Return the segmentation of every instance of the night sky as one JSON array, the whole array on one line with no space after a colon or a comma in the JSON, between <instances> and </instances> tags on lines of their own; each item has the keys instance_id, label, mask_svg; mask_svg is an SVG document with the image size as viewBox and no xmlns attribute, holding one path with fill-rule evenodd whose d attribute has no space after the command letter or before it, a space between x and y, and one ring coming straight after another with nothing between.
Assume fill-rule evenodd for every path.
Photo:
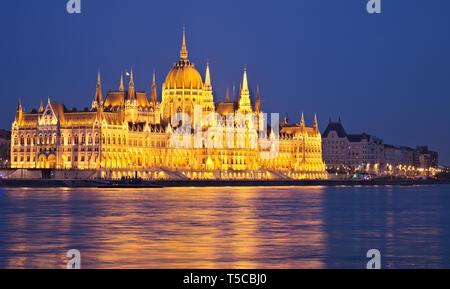
<instances>
[{"instance_id":1,"label":"night sky","mask_svg":"<svg viewBox=\"0 0 450 289\"><path fill-rule=\"evenodd\" d=\"M65 103L68 108L77 107L81 109L91 105L94 96L98 69L102 74L103 93L118 89L121 72L129 71L133 66L136 89L150 91L153 70L156 71L159 98L162 83L172 64L178 60L181 41L182 25L186 25L189 57L203 76L209 59L216 102L224 99L226 88L238 87L246 64L252 95L256 92L256 85L260 85L263 111L280 112L282 117L288 112L290 122L298 122L303 110L307 123L312 124L314 113L318 114L319 126L323 132L331 116L335 121L341 115L346 131L350 133L368 132L382 138L385 143L410 146L427 145L440 153L440 164L450 165L450 32L450 0L382 0L382 15L369 15L366 11L366 0L220 1L82 0L82 15L69 15L66 11L66 0L51 0L41 1L15 0L2 2L0 9L0 96L2 100L0 111L0 128L10 129L19 96L26 111L39 107L40 100L50 96L52 100Z\"/></svg>"}]
</instances>

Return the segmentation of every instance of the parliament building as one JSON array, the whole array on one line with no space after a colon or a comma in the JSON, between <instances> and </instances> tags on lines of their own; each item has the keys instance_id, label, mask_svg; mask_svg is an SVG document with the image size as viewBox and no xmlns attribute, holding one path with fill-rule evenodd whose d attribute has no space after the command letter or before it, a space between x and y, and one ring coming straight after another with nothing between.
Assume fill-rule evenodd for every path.
<instances>
[{"instance_id":1,"label":"parliament building","mask_svg":"<svg viewBox=\"0 0 450 289\"><path fill-rule=\"evenodd\" d=\"M227 89L226 102L215 102L208 64L204 80L189 58L184 31L179 60L173 65L162 85L162 100L158 100L158 91L154 76L150 94L136 90L132 70L126 88L122 76L118 90L109 92L103 98L100 73L91 108L83 110L68 109L61 103L54 102L49 99L38 108L25 113L20 100L12 127L11 144L11 168L32 170L47 169L58 171L92 171L94 177L115 179L137 176L144 179L255 179L259 180L274 179L326 179L327 175L322 157L322 143L316 117L313 126L306 125L302 115L300 123L290 123L286 120L277 122L277 131L272 127L267 129L266 140L269 146L264 147L257 141L260 134L259 117L262 113L259 88L254 98L250 96L246 69L244 73L238 99L232 102ZM276 153L264 157L263 153L274 148L276 142ZM238 121L238 117L229 116L244 115L244 121ZM174 114L182 117L174 118ZM258 119L255 123L250 119ZM185 118L192 120L191 124Z\"/></svg>"}]
</instances>

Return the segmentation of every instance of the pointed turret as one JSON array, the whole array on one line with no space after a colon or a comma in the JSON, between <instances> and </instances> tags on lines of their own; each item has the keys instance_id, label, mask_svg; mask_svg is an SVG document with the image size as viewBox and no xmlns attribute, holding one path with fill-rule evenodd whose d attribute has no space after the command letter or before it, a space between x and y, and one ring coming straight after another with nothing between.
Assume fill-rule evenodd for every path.
<instances>
[{"instance_id":1,"label":"pointed turret","mask_svg":"<svg viewBox=\"0 0 450 289\"><path fill-rule=\"evenodd\" d=\"M226 92L226 102L230 102L229 90L227 87Z\"/></svg>"},{"instance_id":2,"label":"pointed turret","mask_svg":"<svg viewBox=\"0 0 450 289\"><path fill-rule=\"evenodd\" d=\"M314 119L314 127L317 131L318 129L318 127L317 114L315 114Z\"/></svg>"},{"instance_id":3,"label":"pointed turret","mask_svg":"<svg viewBox=\"0 0 450 289\"><path fill-rule=\"evenodd\" d=\"M186 45L185 27L183 24L183 35L182 46L180 52L180 58L183 60L187 60L188 56L188 51Z\"/></svg>"},{"instance_id":4,"label":"pointed turret","mask_svg":"<svg viewBox=\"0 0 450 289\"><path fill-rule=\"evenodd\" d=\"M122 92L124 91L124 87L123 76L121 73L121 78L120 82L119 91Z\"/></svg>"},{"instance_id":5,"label":"pointed turret","mask_svg":"<svg viewBox=\"0 0 450 289\"><path fill-rule=\"evenodd\" d=\"M21 123L23 113L23 109L21 104L21 100L20 97L19 97L17 109L16 113L15 120L17 123Z\"/></svg>"},{"instance_id":6,"label":"pointed turret","mask_svg":"<svg viewBox=\"0 0 450 289\"><path fill-rule=\"evenodd\" d=\"M257 91L255 101L255 112L258 113L261 111L260 95L259 92L259 86L257 86Z\"/></svg>"},{"instance_id":7,"label":"pointed turret","mask_svg":"<svg viewBox=\"0 0 450 289\"><path fill-rule=\"evenodd\" d=\"M152 103L156 103L157 101L157 93L156 84L155 71L153 74L153 80L152 84L151 93L150 99Z\"/></svg>"},{"instance_id":8,"label":"pointed turret","mask_svg":"<svg viewBox=\"0 0 450 289\"><path fill-rule=\"evenodd\" d=\"M44 110L42 99L40 101L39 113L42 113Z\"/></svg>"},{"instance_id":9,"label":"pointed turret","mask_svg":"<svg viewBox=\"0 0 450 289\"><path fill-rule=\"evenodd\" d=\"M304 115L302 111L300 126L303 127L305 127Z\"/></svg>"},{"instance_id":10,"label":"pointed turret","mask_svg":"<svg viewBox=\"0 0 450 289\"><path fill-rule=\"evenodd\" d=\"M209 64L207 61L207 64L205 78L205 82L203 87L204 93L204 100L202 105L204 110L209 111L214 111L214 103L212 89L210 73Z\"/></svg>"},{"instance_id":11,"label":"pointed turret","mask_svg":"<svg viewBox=\"0 0 450 289\"><path fill-rule=\"evenodd\" d=\"M96 103L95 107L102 106L103 104L102 92L101 87L101 83L100 70L98 73L98 79L97 83L96 92L94 100L94 103Z\"/></svg>"},{"instance_id":12,"label":"pointed turret","mask_svg":"<svg viewBox=\"0 0 450 289\"><path fill-rule=\"evenodd\" d=\"M244 93L248 93L249 89L248 91L248 86L247 73L246 68L245 66L244 71L243 82L241 94Z\"/></svg>"},{"instance_id":13,"label":"pointed turret","mask_svg":"<svg viewBox=\"0 0 450 289\"><path fill-rule=\"evenodd\" d=\"M207 62L206 72L205 76L205 80L204 89L206 90L210 90L208 91L212 90L211 80L210 75L209 63Z\"/></svg>"},{"instance_id":14,"label":"pointed turret","mask_svg":"<svg viewBox=\"0 0 450 289\"><path fill-rule=\"evenodd\" d=\"M135 99L135 91L133 75L133 69L131 69L130 78L128 93L128 99L132 100Z\"/></svg>"},{"instance_id":15,"label":"pointed turret","mask_svg":"<svg viewBox=\"0 0 450 289\"><path fill-rule=\"evenodd\" d=\"M20 110L20 112L24 111L22 109L21 101L21 98L19 97L17 109L18 113Z\"/></svg>"},{"instance_id":16,"label":"pointed turret","mask_svg":"<svg viewBox=\"0 0 450 289\"><path fill-rule=\"evenodd\" d=\"M244 112L250 112L252 111L250 99L250 95L248 87L247 74L246 68L244 68L243 83L240 91L239 106L239 111Z\"/></svg>"}]
</instances>

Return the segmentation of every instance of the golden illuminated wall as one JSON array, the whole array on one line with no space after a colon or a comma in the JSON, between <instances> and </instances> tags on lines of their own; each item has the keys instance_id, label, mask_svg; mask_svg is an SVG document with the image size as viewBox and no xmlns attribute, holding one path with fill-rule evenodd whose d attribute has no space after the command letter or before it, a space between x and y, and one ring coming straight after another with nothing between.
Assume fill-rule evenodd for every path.
<instances>
[{"instance_id":1,"label":"golden illuminated wall","mask_svg":"<svg viewBox=\"0 0 450 289\"><path fill-rule=\"evenodd\" d=\"M43 168L93 170L107 170L122 171L113 176L134 175L134 171L153 170L159 169L177 172L177 176L189 178L219 178L228 179L241 178L262 179L281 178L285 177L299 179L308 178L321 179L326 177L321 156L321 134L283 137L279 141L279 152L275 159L261 160L259 148L250 148L250 130L234 131L234 141L236 145L238 137L245 136L244 148L226 148L225 138L222 144L224 148L174 148L171 144L171 134L161 125L148 125L108 124L104 122L79 122L75 126L41 125L20 126L15 122L12 129L11 166L15 168ZM195 135L190 135L192 147ZM35 115L37 121L40 115Z\"/></svg>"},{"instance_id":2,"label":"golden illuminated wall","mask_svg":"<svg viewBox=\"0 0 450 289\"><path fill-rule=\"evenodd\" d=\"M64 112L56 105L49 102L46 108L39 112L31 113L18 112L12 127L11 168L98 170L106 177L117 178L124 176L133 176L138 171L140 176L155 177L178 178L203 179L208 178L219 179L326 179L325 167L322 161L321 144L321 137L316 127L297 126L282 128L280 133L278 154L272 159L261 159L261 148L251 146L256 140L257 133L255 128L247 124L227 126L225 120L221 131L223 138L218 145L210 146L207 139L216 137L217 130L209 135L210 126L203 127L202 134L207 136L200 148L196 148L194 134L188 134L190 145L186 148L178 148L172 143L173 129L170 124L164 125L159 121L148 121L149 112L137 106L127 106L114 111ZM227 136L232 135L231 147ZM134 112L124 113L127 109Z\"/></svg>"}]
</instances>

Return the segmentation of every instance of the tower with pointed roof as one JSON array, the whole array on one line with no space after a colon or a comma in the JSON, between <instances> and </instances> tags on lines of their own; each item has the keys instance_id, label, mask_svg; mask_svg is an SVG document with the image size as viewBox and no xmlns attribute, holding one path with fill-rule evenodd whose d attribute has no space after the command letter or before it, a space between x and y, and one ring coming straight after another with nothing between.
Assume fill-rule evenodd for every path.
<instances>
[{"instance_id":1,"label":"tower with pointed roof","mask_svg":"<svg viewBox=\"0 0 450 289\"><path fill-rule=\"evenodd\" d=\"M39 113L42 113L44 110L42 99L40 101Z\"/></svg>"},{"instance_id":2,"label":"tower with pointed roof","mask_svg":"<svg viewBox=\"0 0 450 289\"><path fill-rule=\"evenodd\" d=\"M130 76L129 86L128 91L128 100L132 101L135 100L136 96L134 81L133 76L133 69L131 69Z\"/></svg>"},{"instance_id":3,"label":"tower with pointed roof","mask_svg":"<svg viewBox=\"0 0 450 289\"><path fill-rule=\"evenodd\" d=\"M101 79L100 72L99 70L98 75L96 90L94 100L92 105L92 109L97 109L102 106L103 106L103 99L101 85Z\"/></svg>"},{"instance_id":4,"label":"tower with pointed roof","mask_svg":"<svg viewBox=\"0 0 450 289\"><path fill-rule=\"evenodd\" d=\"M252 110L250 98L250 94L248 86L247 74L247 70L245 67L244 69L243 81L242 86L240 92L239 102L238 107L239 105L238 111L242 113L248 113L252 112Z\"/></svg>"},{"instance_id":5,"label":"tower with pointed roof","mask_svg":"<svg viewBox=\"0 0 450 289\"><path fill-rule=\"evenodd\" d=\"M207 112L211 112L214 111L213 89L212 87L211 80L209 64L209 62L208 61L206 65L205 82L203 86L204 91L203 95L202 106L203 111Z\"/></svg>"},{"instance_id":6,"label":"tower with pointed roof","mask_svg":"<svg viewBox=\"0 0 450 289\"><path fill-rule=\"evenodd\" d=\"M302 111L301 118L300 126L303 130L305 127L305 125L304 114Z\"/></svg>"},{"instance_id":7,"label":"tower with pointed roof","mask_svg":"<svg viewBox=\"0 0 450 289\"><path fill-rule=\"evenodd\" d=\"M257 86L257 89L255 101L255 113L260 113L261 111L261 103L259 91L259 86Z\"/></svg>"},{"instance_id":8,"label":"tower with pointed roof","mask_svg":"<svg viewBox=\"0 0 450 289\"><path fill-rule=\"evenodd\" d=\"M124 92L124 85L123 78L123 74L121 74L121 78L120 82L119 89L120 92Z\"/></svg>"},{"instance_id":9,"label":"tower with pointed roof","mask_svg":"<svg viewBox=\"0 0 450 289\"><path fill-rule=\"evenodd\" d=\"M21 102L21 98L19 96L18 104L16 112L15 120L17 123L21 123L23 115L23 110Z\"/></svg>"},{"instance_id":10,"label":"tower with pointed roof","mask_svg":"<svg viewBox=\"0 0 450 289\"><path fill-rule=\"evenodd\" d=\"M314 119L314 123L313 127L317 133L318 132L319 132L317 117L317 114L315 114Z\"/></svg>"},{"instance_id":11,"label":"tower with pointed roof","mask_svg":"<svg viewBox=\"0 0 450 289\"><path fill-rule=\"evenodd\" d=\"M151 103L156 104L157 102L157 92L156 81L155 72L153 72L153 80L152 84L151 93L150 99Z\"/></svg>"}]
</instances>

